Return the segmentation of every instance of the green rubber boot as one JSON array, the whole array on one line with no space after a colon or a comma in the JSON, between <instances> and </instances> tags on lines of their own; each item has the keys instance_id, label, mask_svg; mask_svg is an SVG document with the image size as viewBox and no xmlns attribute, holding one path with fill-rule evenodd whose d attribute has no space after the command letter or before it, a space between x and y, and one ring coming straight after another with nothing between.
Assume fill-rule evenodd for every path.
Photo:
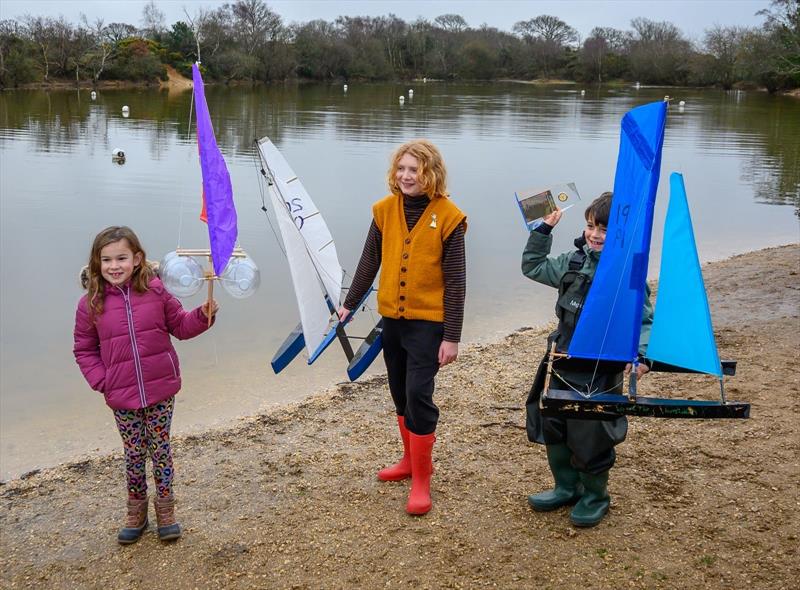
<instances>
[{"instance_id":1,"label":"green rubber boot","mask_svg":"<svg viewBox=\"0 0 800 590\"><path fill-rule=\"evenodd\" d=\"M576 527L591 527L597 525L607 513L610 505L610 498L607 487L609 471L596 475L580 472L580 479L585 489L584 493L580 500L571 511L570 520Z\"/></svg>"},{"instance_id":2,"label":"green rubber boot","mask_svg":"<svg viewBox=\"0 0 800 590\"><path fill-rule=\"evenodd\" d=\"M579 472L573 468L570 461L572 453L565 444L546 445L548 462L555 481L554 489L528 496L528 502L535 511L551 511L563 506L575 504L581 498L583 491Z\"/></svg>"}]
</instances>

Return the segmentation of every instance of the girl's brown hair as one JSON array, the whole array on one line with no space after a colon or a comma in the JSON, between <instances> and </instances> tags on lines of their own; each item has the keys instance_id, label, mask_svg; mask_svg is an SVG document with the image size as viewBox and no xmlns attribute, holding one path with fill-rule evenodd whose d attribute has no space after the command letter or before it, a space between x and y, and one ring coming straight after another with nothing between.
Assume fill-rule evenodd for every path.
<instances>
[{"instance_id":1,"label":"girl's brown hair","mask_svg":"<svg viewBox=\"0 0 800 590\"><path fill-rule=\"evenodd\" d=\"M418 182L427 196L430 198L443 197L447 196L446 181L446 169L440 152L430 141L423 139L416 139L408 142L400 146L393 154L387 176L388 186L392 193L398 196L402 194L396 180L396 173L400 160L405 154L409 154L418 160L418 169L417 174Z\"/></svg>"},{"instance_id":2,"label":"girl's brown hair","mask_svg":"<svg viewBox=\"0 0 800 590\"><path fill-rule=\"evenodd\" d=\"M107 281L101 275L101 250L108 245L123 240L127 242L134 255L140 254L141 260L134 268L131 280L131 285L136 292L142 293L148 291L148 285L153 276L153 272L146 262L146 255L137 236L128 226L111 226L101 231L95 238L91 249L88 267L88 293L89 311L92 316L99 316L102 312Z\"/></svg>"}]
</instances>

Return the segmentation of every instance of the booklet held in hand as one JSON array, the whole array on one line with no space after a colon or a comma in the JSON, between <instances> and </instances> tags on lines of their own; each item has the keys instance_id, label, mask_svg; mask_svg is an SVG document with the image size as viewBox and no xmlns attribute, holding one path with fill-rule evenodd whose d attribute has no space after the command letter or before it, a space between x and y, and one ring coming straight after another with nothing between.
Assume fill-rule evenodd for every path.
<instances>
[{"instance_id":1,"label":"booklet held in hand","mask_svg":"<svg viewBox=\"0 0 800 590\"><path fill-rule=\"evenodd\" d=\"M558 208L562 210L568 209L580 200L580 196L576 187L575 183L567 183L539 189L516 191L515 196L526 226L529 231L540 225L542 217L547 216Z\"/></svg>"}]
</instances>

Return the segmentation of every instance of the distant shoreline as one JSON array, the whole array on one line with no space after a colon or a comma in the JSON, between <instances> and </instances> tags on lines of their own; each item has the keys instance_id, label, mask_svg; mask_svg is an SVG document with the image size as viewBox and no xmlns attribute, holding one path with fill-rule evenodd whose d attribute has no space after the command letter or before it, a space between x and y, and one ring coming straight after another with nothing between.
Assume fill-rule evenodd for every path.
<instances>
[{"instance_id":1,"label":"distant shoreline","mask_svg":"<svg viewBox=\"0 0 800 590\"><path fill-rule=\"evenodd\" d=\"M172 66L167 66L168 80L163 81L101 80L95 83L90 80L75 81L66 79L29 83L10 88L3 89L4 91L23 90L70 90L77 89L88 90L131 89L140 88L167 89L171 91L189 90L192 86L192 80L182 76ZM430 78L418 78L410 80L397 80L371 81L366 83L454 83L467 84L506 83L539 86L582 86L586 88L599 87L594 83L586 83L563 79L537 79L529 80L517 79L453 80L447 81ZM265 86L277 84L353 84L362 81L352 80L339 80L323 81L297 78L288 80L267 82L238 80L227 83L205 79L204 83L209 86L219 85L234 86ZM689 88L703 90L720 90L715 86L685 86L649 84L640 88ZM624 80L614 80L598 86L611 88L628 87L633 86L636 82ZM787 96L800 99L800 87L792 90L775 92L775 96ZM767 93L767 88L747 86L740 89Z\"/></svg>"}]
</instances>

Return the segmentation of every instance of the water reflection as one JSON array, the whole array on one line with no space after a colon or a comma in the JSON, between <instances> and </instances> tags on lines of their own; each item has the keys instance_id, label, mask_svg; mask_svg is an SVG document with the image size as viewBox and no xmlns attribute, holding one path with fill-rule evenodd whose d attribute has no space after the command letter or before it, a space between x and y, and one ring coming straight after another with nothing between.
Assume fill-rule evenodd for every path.
<instances>
[{"instance_id":1,"label":"water reflection","mask_svg":"<svg viewBox=\"0 0 800 590\"><path fill-rule=\"evenodd\" d=\"M510 145L518 143L550 145L571 137L589 140L618 134L618 116L634 105L663 97L663 89L592 89L583 97L577 89L489 83L481 85L415 84L413 100L400 107L396 97L407 92L407 85L377 84L352 85L346 94L339 85L279 85L253 88L208 86L207 99L214 118L219 145L237 157L252 158L253 140L267 134L280 146L287 134L295 140L323 135L331 139L358 142L398 142L414 135L431 135L455 139L468 130L472 140L485 141L502 136ZM140 90L103 90L93 102L86 91L19 91L0 94L0 140L6 142L23 135L38 151L67 153L76 144L91 139L92 146L108 149L109 126L123 124L146 135L152 159L165 158L169 142L194 142L190 122L191 92ZM707 151L742 152L742 180L757 187L754 195L757 202L793 205L800 213L800 107L797 100L755 92L670 89L689 105L679 114L674 107L669 126L694 130L700 146ZM123 122L122 106L130 106L130 118Z\"/></svg>"}]
</instances>

